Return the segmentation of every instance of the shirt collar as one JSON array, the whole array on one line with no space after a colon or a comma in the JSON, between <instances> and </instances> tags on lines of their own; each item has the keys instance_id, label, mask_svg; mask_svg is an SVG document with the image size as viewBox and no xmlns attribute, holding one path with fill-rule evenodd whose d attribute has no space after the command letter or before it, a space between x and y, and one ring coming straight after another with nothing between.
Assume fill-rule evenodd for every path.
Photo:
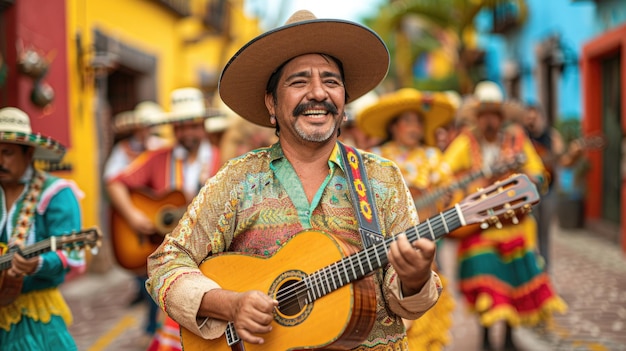
<instances>
[{"instance_id":1,"label":"shirt collar","mask_svg":"<svg viewBox=\"0 0 626 351\"><path fill-rule=\"evenodd\" d=\"M330 169L332 169L335 167L339 167L345 174L345 169L343 168L343 164L341 160L341 153L339 149L339 144L335 142L335 145L330 155L328 162ZM285 158L282 148L280 146L280 142L277 142L270 147L270 154L269 152L270 159L270 163L273 164L281 159Z\"/></svg>"}]
</instances>

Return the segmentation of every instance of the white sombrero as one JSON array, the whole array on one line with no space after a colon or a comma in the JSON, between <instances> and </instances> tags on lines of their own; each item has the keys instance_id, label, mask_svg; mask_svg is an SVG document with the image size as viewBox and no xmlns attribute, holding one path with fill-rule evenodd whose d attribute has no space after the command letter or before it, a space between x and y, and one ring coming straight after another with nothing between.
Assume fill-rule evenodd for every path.
<instances>
[{"instance_id":1,"label":"white sombrero","mask_svg":"<svg viewBox=\"0 0 626 351\"><path fill-rule=\"evenodd\" d=\"M164 118L156 124L166 124L164 123L175 124L190 121L202 121L208 118L220 116L222 115L218 110L207 107L207 104L203 92L199 89L191 87L176 89L170 93L170 112L166 113Z\"/></svg>"},{"instance_id":2,"label":"white sombrero","mask_svg":"<svg viewBox=\"0 0 626 351\"><path fill-rule=\"evenodd\" d=\"M273 127L269 120L264 98L268 81L275 70L288 61L297 56L314 53L325 54L333 57L342 62L346 92L349 96L349 102L356 99L376 87L386 76L389 66L389 55L386 45L376 33L360 24L344 20L330 19L317 19L310 11L302 10L295 13L287 20L285 25L258 36L249 42L233 56L222 71L219 82L219 92L223 101L237 114L254 123L264 126Z\"/></svg>"},{"instance_id":3,"label":"white sombrero","mask_svg":"<svg viewBox=\"0 0 626 351\"><path fill-rule=\"evenodd\" d=\"M211 118L208 118L205 122L205 128L209 133L222 132L229 128L232 124L235 119L240 117L222 101L218 94L216 94L213 99L212 107L214 105L215 110L220 112L219 114Z\"/></svg>"},{"instance_id":4,"label":"white sombrero","mask_svg":"<svg viewBox=\"0 0 626 351\"><path fill-rule=\"evenodd\" d=\"M463 122L470 123L474 123L478 115L485 112L494 112L500 114L505 121L513 121L519 119L520 114L524 114L524 108L522 104L513 100L505 100L503 91L498 84L492 81L480 81L475 87L474 94L466 99L459 108L458 116Z\"/></svg>"},{"instance_id":5,"label":"white sombrero","mask_svg":"<svg viewBox=\"0 0 626 351\"><path fill-rule=\"evenodd\" d=\"M165 117L165 113L160 105L152 101L144 101L137 104L134 110L120 112L114 116L113 123L113 129L115 133L120 134L129 133L143 127L163 124Z\"/></svg>"},{"instance_id":6,"label":"white sombrero","mask_svg":"<svg viewBox=\"0 0 626 351\"><path fill-rule=\"evenodd\" d=\"M56 162L62 159L66 151L65 147L57 141L47 136L32 132L29 116L21 110L13 107L0 108L0 142L5 143L12 143L33 146L35 150L33 158L39 160L43 160Z\"/></svg>"}]
</instances>

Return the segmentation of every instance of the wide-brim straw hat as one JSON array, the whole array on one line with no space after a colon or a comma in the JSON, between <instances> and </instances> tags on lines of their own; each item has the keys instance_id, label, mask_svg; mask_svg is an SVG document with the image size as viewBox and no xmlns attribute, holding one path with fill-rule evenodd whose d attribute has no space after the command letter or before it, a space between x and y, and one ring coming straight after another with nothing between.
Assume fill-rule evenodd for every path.
<instances>
[{"instance_id":1,"label":"wide-brim straw hat","mask_svg":"<svg viewBox=\"0 0 626 351\"><path fill-rule=\"evenodd\" d=\"M383 139L387 139L387 128L389 123L403 112L408 111L415 111L423 116L424 139L424 143L431 146L435 145L435 137L434 132L437 128L445 125L451 122L455 113L455 107L445 93L439 92L425 92L410 88L403 88L394 92L381 96L376 103L365 108L357 116L357 124L360 129L364 131L367 135Z\"/></svg>"},{"instance_id":2,"label":"wide-brim straw hat","mask_svg":"<svg viewBox=\"0 0 626 351\"><path fill-rule=\"evenodd\" d=\"M119 135L124 134L131 133L136 130L140 126L133 110L128 111L123 111L114 115L113 120L112 128L114 133Z\"/></svg>"},{"instance_id":3,"label":"wide-brim straw hat","mask_svg":"<svg viewBox=\"0 0 626 351\"><path fill-rule=\"evenodd\" d=\"M514 100L505 100L502 90L497 83L490 81L481 81L475 87L473 95L466 97L459 108L457 115L461 122L467 124L471 124L475 123L477 116L486 112L494 112L500 114L505 122L512 122L519 121L524 112L524 107L522 103Z\"/></svg>"},{"instance_id":4,"label":"wide-brim straw hat","mask_svg":"<svg viewBox=\"0 0 626 351\"><path fill-rule=\"evenodd\" d=\"M122 134L131 133L141 128L161 124L165 121L166 115L162 108L158 103L151 101L142 101L136 105L134 110L120 112L113 117L113 131L117 134Z\"/></svg>"},{"instance_id":5,"label":"wide-brim straw hat","mask_svg":"<svg viewBox=\"0 0 626 351\"><path fill-rule=\"evenodd\" d=\"M203 93L200 89L192 87L186 87L173 90L170 95L170 111L164 114L164 117L153 125L170 124L179 124L191 121L203 122L205 119L215 117L223 116L223 113L216 109L208 107Z\"/></svg>"},{"instance_id":6,"label":"wide-brim straw hat","mask_svg":"<svg viewBox=\"0 0 626 351\"><path fill-rule=\"evenodd\" d=\"M376 87L386 76L389 66L389 53L383 41L375 32L360 24L348 21L335 19L318 19L310 11L300 10L292 15L283 26L267 32L250 41L233 56L222 71L219 82L219 92L223 101L236 113L249 121L263 126L272 127L265 103L266 86L273 72L286 62L300 55L320 53L331 56L339 60L343 65L345 87L351 102Z\"/></svg>"},{"instance_id":7,"label":"wide-brim straw hat","mask_svg":"<svg viewBox=\"0 0 626 351\"><path fill-rule=\"evenodd\" d=\"M32 132L29 116L20 109L12 107L0 108L0 142L5 143L12 143L31 146L35 148L33 158L37 160L43 160L57 162L61 160L65 154L66 148L59 142L48 136Z\"/></svg>"},{"instance_id":8,"label":"wide-brim straw hat","mask_svg":"<svg viewBox=\"0 0 626 351\"><path fill-rule=\"evenodd\" d=\"M360 114L364 109L376 103L379 98L379 94L375 90L371 90L362 96L354 100L345 106L345 110L347 116L347 120L343 124L352 125L356 125L356 116Z\"/></svg>"},{"instance_id":9,"label":"wide-brim straw hat","mask_svg":"<svg viewBox=\"0 0 626 351\"><path fill-rule=\"evenodd\" d=\"M213 105L216 111L220 111L220 115L205 120L205 128L208 133L224 132L233 125L233 121L240 118L240 117L221 100L219 94L215 94L211 105Z\"/></svg>"}]
</instances>

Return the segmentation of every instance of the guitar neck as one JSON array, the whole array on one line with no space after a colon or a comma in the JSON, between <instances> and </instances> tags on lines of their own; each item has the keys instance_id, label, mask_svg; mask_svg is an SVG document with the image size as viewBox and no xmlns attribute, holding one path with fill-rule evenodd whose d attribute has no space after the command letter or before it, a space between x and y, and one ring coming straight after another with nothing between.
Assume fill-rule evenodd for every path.
<instances>
[{"instance_id":1,"label":"guitar neck","mask_svg":"<svg viewBox=\"0 0 626 351\"><path fill-rule=\"evenodd\" d=\"M12 258L15 252L19 252L21 256L28 259L50 251L55 251L59 249L76 249L86 247L97 247L100 243L101 234L98 228L89 228L76 233L58 236L53 236L20 249L16 248L10 248L6 254L0 256L0 271L6 270L11 268L11 264Z\"/></svg>"},{"instance_id":2,"label":"guitar neck","mask_svg":"<svg viewBox=\"0 0 626 351\"><path fill-rule=\"evenodd\" d=\"M371 246L361 251L346 257L307 276L303 281L307 288L307 304L350 283L362 278L380 268L384 267L389 263L387 254L391 243L395 241L397 237L393 236L380 243ZM426 238L433 241L464 225L465 221L459 207L456 206L435 216L404 232L410 242L414 242L421 238Z\"/></svg>"},{"instance_id":3,"label":"guitar neck","mask_svg":"<svg viewBox=\"0 0 626 351\"><path fill-rule=\"evenodd\" d=\"M27 259L38 256L46 252L56 250L57 238L54 236L36 243L25 248L20 250L20 255ZM14 252L10 251L7 254L0 256L0 271L6 270L11 268L11 263Z\"/></svg>"},{"instance_id":4,"label":"guitar neck","mask_svg":"<svg viewBox=\"0 0 626 351\"><path fill-rule=\"evenodd\" d=\"M430 205L446 193L463 188L473 181L484 176L486 172L482 169L479 169L470 173L466 176L448 186L444 187L438 188L421 196L415 201L415 205L417 209L421 209Z\"/></svg>"}]
</instances>

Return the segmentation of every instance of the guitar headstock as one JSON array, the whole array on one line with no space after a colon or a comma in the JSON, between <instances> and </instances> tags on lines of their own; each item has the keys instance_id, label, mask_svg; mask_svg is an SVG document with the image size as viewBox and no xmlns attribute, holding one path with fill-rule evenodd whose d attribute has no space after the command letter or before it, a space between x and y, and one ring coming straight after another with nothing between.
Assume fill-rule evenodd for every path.
<instances>
[{"instance_id":1,"label":"guitar headstock","mask_svg":"<svg viewBox=\"0 0 626 351\"><path fill-rule=\"evenodd\" d=\"M489 176L494 175L501 175L506 173L510 171L514 171L522 166L526 163L526 155L522 153L516 153L510 160L504 161L497 163L490 168L490 172Z\"/></svg>"},{"instance_id":2,"label":"guitar headstock","mask_svg":"<svg viewBox=\"0 0 626 351\"><path fill-rule=\"evenodd\" d=\"M476 192L467 197L459 203L460 208L463 214L466 224L472 224L481 223L481 228L485 229L489 226L494 225L499 228L502 220L510 221L516 224L518 220L517 216L530 212L532 206L540 201L540 197L536 187L525 174L515 174L505 179L498 181L492 185Z\"/></svg>"},{"instance_id":3,"label":"guitar headstock","mask_svg":"<svg viewBox=\"0 0 626 351\"><path fill-rule=\"evenodd\" d=\"M58 243L62 248L70 250L79 249L98 249L101 245L102 235L100 231L96 226L91 228L83 229L83 230L59 237L57 239Z\"/></svg>"},{"instance_id":4,"label":"guitar headstock","mask_svg":"<svg viewBox=\"0 0 626 351\"><path fill-rule=\"evenodd\" d=\"M602 134L595 133L588 135L573 141L572 143L577 143L580 148L584 150L596 150L605 148L607 143L606 137Z\"/></svg>"}]
</instances>

